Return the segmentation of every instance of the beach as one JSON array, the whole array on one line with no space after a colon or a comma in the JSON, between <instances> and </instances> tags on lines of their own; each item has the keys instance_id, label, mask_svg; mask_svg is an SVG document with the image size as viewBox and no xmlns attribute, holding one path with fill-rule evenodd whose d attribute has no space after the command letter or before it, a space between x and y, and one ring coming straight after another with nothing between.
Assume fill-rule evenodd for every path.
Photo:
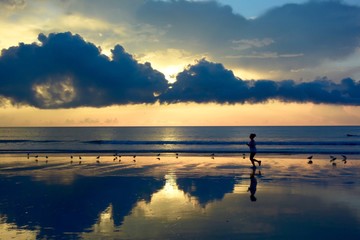
<instances>
[{"instance_id":1,"label":"beach","mask_svg":"<svg viewBox=\"0 0 360 240\"><path fill-rule=\"evenodd\" d=\"M54 154L42 153L28 154L1 154L0 171L1 198L0 203L0 239L199 239L301 239L308 238L337 239L345 237L356 239L360 237L360 170L360 155L348 155L346 163L342 159L342 155L336 155L335 166L330 162L328 155L313 155L313 164L308 164L307 154L258 154L263 166L252 168L247 154L179 154L173 153L151 154L97 154Z\"/></svg>"}]
</instances>

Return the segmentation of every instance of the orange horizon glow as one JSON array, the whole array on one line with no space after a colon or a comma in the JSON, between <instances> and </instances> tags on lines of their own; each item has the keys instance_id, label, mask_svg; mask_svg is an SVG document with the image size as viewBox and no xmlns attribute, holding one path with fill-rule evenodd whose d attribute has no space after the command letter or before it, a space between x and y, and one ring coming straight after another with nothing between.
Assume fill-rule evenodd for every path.
<instances>
[{"instance_id":1,"label":"orange horizon glow","mask_svg":"<svg viewBox=\"0 0 360 240\"><path fill-rule=\"evenodd\" d=\"M163 105L157 104L149 105L143 104L135 105L115 106L100 108L90 108L58 109L38 109L31 107L23 107L19 108L9 107L5 108L0 111L0 126L5 127L43 126L53 127L57 126L61 127L74 126L140 126L308 126L331 125L358 125L360 121L360 107L354 106L346 106L318 105L310 103L303 104L291 103L272 102L261 104L240 104L232 105L181 103L182 104Z\"/></svg>"}]
</instances>

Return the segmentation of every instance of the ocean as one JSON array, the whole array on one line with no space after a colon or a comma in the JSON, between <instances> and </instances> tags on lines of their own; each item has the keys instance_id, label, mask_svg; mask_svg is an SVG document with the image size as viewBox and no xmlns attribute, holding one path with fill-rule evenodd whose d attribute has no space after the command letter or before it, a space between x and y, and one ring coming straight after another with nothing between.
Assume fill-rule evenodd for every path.
<instances>
[{"instance_id":1,"label":"ocean","mask_svg":"<svg viewBox=\"0 0 360 240\"><path fill-rule=\"evenodd\" d=\"M6 154L27 153L116 153L130 154L134 153L143 154L164 153L203 154L214 153L226 155L231 154L240 154L248 152L247 144L249 133L256 133L257 148L259 153L278 154L360 154L360 126L263 126L247 127L15 127L0 127L0 153Z\"/></svg>"}]
</instances>

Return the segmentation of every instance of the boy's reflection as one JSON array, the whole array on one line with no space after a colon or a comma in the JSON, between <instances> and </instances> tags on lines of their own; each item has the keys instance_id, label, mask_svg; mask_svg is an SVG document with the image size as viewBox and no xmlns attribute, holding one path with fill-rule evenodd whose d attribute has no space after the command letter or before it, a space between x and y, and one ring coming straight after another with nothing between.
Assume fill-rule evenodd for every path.
<instances>
[{"instance_id":1,"label":"boy's reflection","mask_svg":"<svg viewBox=\"0 0 360 240\"><path fill-rule=\"evenodd\" d=\"M250 175L250 185L248 189L248 192L250 192L250 199L251 201L255 201L258 199L255 196L257 185L257 180L255 176L255 174L256 168L252 168L252 173ZM259 169L258 175L261 176L261 173Z\"/></svg>"}]
</instances>

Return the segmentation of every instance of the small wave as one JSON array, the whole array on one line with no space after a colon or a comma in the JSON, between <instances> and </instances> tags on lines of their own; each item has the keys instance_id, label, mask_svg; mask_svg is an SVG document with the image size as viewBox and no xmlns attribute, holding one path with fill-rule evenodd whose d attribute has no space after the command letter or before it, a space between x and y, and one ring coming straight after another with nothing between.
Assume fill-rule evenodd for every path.
<instances>
[{"instance_id":1,"label":"small wave","mask_svg":"<svg viewBox=\"0 0 360 240\"><path fill-rule=\"evenodd\" d=\"M13 140L0 140L0 144L3 143L57 143L62 142L64 141L52 140L32 140L20 139L17 139Z\"/></svg>"},{"instance_id":2,"label":"small wave","mask_svg":"<svg viewBox=\"0 0 360 240\"><path fill-rule=\"evenodd\" d=\"M139 141L117 140L93 140L91 141L85 141L82 143L92 144L115 145L171 145L169 144L176 145L245 145L247 142L239 141ZM259 142L256 144L265 146L269 145L270 146L343 146L341 145L348 146L360 146L360 141L345 141L333 142L335 141L327 142L328 141L320 142L300 142L294 141L288 142L278 141L274 142L275 141L267 142Z\"/></svg>"}]
</instances>

